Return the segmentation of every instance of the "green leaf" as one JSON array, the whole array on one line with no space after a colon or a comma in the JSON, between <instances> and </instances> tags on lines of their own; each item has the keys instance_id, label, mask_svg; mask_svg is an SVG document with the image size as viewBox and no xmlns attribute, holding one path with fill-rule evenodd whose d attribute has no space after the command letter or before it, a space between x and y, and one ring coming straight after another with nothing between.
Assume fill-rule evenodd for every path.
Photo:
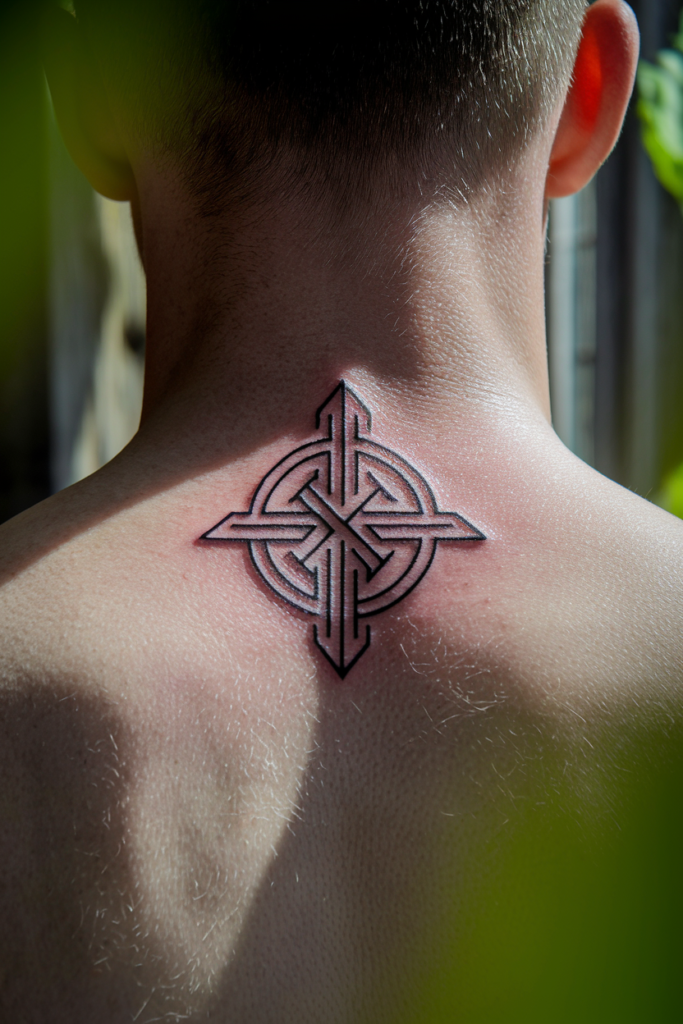
<instances>
[{"instance_id":1,"label":"green leaf","mask_svg":"<svg viewBox=\"0 0 683 1024\"><path fill-rule=\"evenodd\" d=\"M679 203L683 203L683 55L675 50L663 50L658 54L656 66L641 60L637 79L639 99L636 110L641 122L643 143L650 157L657 177L665 188L676 198Z\"/></svg>"},{"instance_id":2,"label":"green leaf","mask_svg":"<svg viewBox=\"0 0 683 1024\"><path fill-rule=\"evenodd\" d=\"M665 509L680 518L683 518L683 463L672 472L665 478L662 488L657 497L657 503Z\"/></svg>"}]
</instances>

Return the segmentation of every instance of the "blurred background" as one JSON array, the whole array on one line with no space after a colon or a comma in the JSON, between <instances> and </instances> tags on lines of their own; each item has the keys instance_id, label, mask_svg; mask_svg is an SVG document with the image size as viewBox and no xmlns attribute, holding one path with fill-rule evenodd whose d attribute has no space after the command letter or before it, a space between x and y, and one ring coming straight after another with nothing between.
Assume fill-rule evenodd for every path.
<instances>
[{"instance_id":1,"label":"blurred background","mask_svg":"<svg viewBox=\"0 0 683 1024\"><path fill-rule=\"evenodd\" d=\"M36 32L37 1L0 0L0 121L3 152L0 167L0 521L98 468L124 446L136 429L141 399L145 309L144 279L135 247L128 206L99 198L71 162L54 123L39 60ZM633 5L640 23L644 63L623 136L598 178L579 195L552 203L547 258L548 340L553 416L558 434L580 457L620 483L683 514L683 476L675 471L683 461L683 217L678 203L683 197L683 56L676 50L680 0L636 0Z\"/></svg>"},{"instance_id":2,"label":"blurred background","mask_svg":"<svg viewBox=\"0 0 683 1024\"><path fill-rule=\"evenodd\" d=\"M141 404L145 334L145 282L134 239L129 206L98 197L70 159L55 124L39 57L37 22L39 0L0 0L0 337L0 522L100 467L126 444L137 428Z\"/></svg>"}]
</instances>

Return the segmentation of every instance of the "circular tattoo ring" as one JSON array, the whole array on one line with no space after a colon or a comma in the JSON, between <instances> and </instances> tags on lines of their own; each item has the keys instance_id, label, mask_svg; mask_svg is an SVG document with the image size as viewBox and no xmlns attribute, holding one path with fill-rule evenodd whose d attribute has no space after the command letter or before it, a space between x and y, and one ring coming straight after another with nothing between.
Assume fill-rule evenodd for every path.
<instances>
[{"instance_id":1,"label":"circular tattoo ring","mask_svg":"<svg viewBox=\"0 0 683 1024\"><path fill-rule=\"evenodd\" d=\"M316 413L316 426L324 435L297 448L275 465L259 484L248 512L232 512L203 536L203 540L248 542L255 569L272 591L289 604L316 617L314 641L342 679L370 645L370 626L359 621L392 607L414 589L430 568L439 541L484 540L485 535L457 513L439 511L432 489L423 476L400 455L366 437L371 431L371 413L343 380Z\"/></svg>"}]
</instances>

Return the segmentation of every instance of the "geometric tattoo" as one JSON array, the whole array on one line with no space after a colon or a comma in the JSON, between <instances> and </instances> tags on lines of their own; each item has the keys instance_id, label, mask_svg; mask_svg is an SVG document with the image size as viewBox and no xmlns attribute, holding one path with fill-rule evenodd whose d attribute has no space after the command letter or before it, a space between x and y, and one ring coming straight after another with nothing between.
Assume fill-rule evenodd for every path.
<instances>
[{"instance_id":1,"label":"geometric tattoo","mask_svg":"<svg viewBox=\"0 0 683 1024\"><path fill-rule=\"evenodd\" d=\"M208 541L248 543L253 564L263 581L283 600L316 618L313 628L314 642L342 679L370 646L370 626L362 621L391 607L413 590L429 570L439 541L483 541L486 536L458 514L439 511L433 492L424 477L401 456L370 439L371 413L343 380L316 413L317 436L279 461L258 485L248 512L232 512L202 536Z\"/></svg>"}]
</instances>

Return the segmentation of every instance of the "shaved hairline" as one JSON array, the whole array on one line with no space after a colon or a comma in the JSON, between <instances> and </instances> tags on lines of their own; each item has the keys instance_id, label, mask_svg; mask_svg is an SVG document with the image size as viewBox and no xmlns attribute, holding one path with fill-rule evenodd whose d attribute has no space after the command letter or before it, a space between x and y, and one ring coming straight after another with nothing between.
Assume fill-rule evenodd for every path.
<instances>
[{"instance_id":1,"label":"shaved hairline","mask_svg":"<svg viewBox=\"0 0 683 1024\"><path fill-rule=\"evenodd\" d=\"M141 142L176 159L193 194L211 206L219 194L236 196L257 189L280 164L280 155L297 155L298 173L287 175L293 188L301 174L323 187L333 184L371 190L378 173L402 170L430 181L434 193L465 201L515 164L526 143L545 122L569 84L586 4L584 0L328 0L323 14L318 4L277 0L227 3L223 0L75 0L76 15L84 22L111 92L118 97Z\"/></svg>"}]
</instances>

